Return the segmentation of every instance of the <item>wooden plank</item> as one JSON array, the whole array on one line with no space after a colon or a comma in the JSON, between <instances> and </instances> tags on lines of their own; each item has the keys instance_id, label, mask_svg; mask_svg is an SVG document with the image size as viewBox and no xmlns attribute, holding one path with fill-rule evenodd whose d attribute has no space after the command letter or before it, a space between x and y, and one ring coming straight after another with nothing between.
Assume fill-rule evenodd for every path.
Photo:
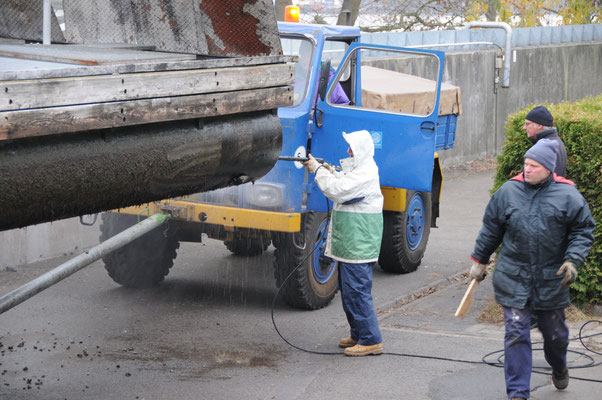
<instances>
[{"instance_id":1,"label":"wooden plank","mask_svg":"<svg viewBox=\"0 0 602 400\"><path fill-rule=\"evenodd\" d=\"M290 86L231 92L128 101L37 109L0 112L0 140L21 138L107 128L186 119L200 118L272 109L282 106L292 105L293 90Z\"/></svg>"},{"instance_id":2,"label":"wooden plank","mask_svg":"<svg viewBox=\"0 0 602 400\"><path fill-rule=\"evenodd\" d=\"M44 67L37 68L5 69L4 65L0 65L0 81L39 79L72 77L114 74L122 74L178 70L223 68L286 63L296 61L297 57L289 56L261 56L259 57L231 58L208 58L197 60L154 62L145 62L125 64L91 66L59 64L62 68L45 69ZM31 60L32 63L36 61Z\"/></svg>"},{"instance_id":3,"label":"wooden plank","mask_svg":"<svg viewBox=\"0 0 602 400\"><path fill-rule=\"evenodd\" d=\"M455 313L455 317L463 318L466 314L470 308L472 304L472 297L474 293L478 284L477 280L473 278L470 283Z\"/></svg>"},{"instance_id":4,"label":"wooden plank","mask_svg":"<svg viewBox=\"0 0 602 400\"><path fill-rule=\"evenodd\" d=\"M89 65L118 64L140 62L186 60L195 59L196 55L190 54L143 51L131 49L99 47L61 45L36 45L0 44L0 55L39 60L56 62Z\"/></svg>"},{"instance_id":5,"label":"wooden plank","mask_svg":"<svg viewBox=\"0 0 602 400\"><path fill-rule=\"evenodd\" d=\"M96 77L66 78L23 81L0 82L0 111L82 104L118 101L230 91L234 91L292 84L294 80L294 66L290 64L276 64L250 67L162 72L122 75L108 75Z\"/></svg>"}]
</instances>

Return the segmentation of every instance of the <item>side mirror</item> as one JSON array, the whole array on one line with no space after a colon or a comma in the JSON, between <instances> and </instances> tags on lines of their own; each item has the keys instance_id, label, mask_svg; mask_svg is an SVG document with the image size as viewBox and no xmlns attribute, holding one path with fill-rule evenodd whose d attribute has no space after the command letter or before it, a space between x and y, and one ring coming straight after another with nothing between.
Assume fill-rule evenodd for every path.
<instances>
[{"instance_id":1,"label":"side mirror","mask_svg":"<svg viewBox=\"0 0 602 400\"><path fill-rule=\"evenodd\" d=\"M319 96L321 100L325 100L326 91L328 84L331 64L331 60L326 60L322 65L320 73L320 77L318 85L318 89L317 91Z\"/></svg>"}]
</instances>

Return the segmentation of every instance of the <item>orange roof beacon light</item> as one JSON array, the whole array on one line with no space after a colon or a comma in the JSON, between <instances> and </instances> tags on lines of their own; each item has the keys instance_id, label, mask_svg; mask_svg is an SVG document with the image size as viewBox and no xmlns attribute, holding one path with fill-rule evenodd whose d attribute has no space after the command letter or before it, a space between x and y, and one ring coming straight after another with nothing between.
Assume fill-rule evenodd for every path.
<instances>
[{"instance_id":1,"label":"orange roof beacon light","mask_svg":"<svg viewBox=\"0 0 602 400\"><path fill-rule=\"evenodd\" d=\"M285 7L285 22L299 22L300 10L298 6L290 5L289 5Z\"/></svg>"}]
</instances>

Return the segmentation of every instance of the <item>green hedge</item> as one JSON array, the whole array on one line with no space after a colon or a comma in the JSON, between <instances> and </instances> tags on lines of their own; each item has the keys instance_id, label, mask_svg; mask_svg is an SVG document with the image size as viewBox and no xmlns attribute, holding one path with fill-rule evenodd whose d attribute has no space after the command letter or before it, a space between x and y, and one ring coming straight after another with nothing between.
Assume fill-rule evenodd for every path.
<instances>
[{"instance_id":1,"label":"green hedge","mask_svg":"<svg viewBox=\"0 0 602 400\"><path fill-rule=\"evenodd\" d=\"M572 299L581 304L589 303L602 304L602 95L593 98L586 98L573 103L566 102L554 105L546 105L554 117L556 126L567 150L567 178L575 182L579 190L587 201L593 216L597 223L594 244L584 266L580 268L577 280L571 287ZM506 123L506 139L502 153L498 156L498 160L493 192L509 179L521 171L526 150L532 145L522 128L527 113L534 106L530 106L508 117Z\"/></svg>"}]
</instances>

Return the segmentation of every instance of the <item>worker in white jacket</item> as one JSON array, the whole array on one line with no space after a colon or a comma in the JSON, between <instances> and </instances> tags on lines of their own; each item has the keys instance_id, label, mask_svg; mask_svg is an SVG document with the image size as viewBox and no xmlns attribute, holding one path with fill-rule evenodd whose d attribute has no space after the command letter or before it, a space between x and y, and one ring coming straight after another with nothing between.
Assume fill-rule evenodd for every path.
<instances>
[{"instance_id":1,"label":"worker in white jacket","mask_svg":"<svg viewBox=\"0 0 602 400\"><path fill-rule=\"evenodd\" d=\"M373 267L379 256L383 227L383 197L380 189L378 168L374 160L374 145L370 133L365 130L341 134L349 146L348 151L350 157L340 161L342 171L338 172L328 165L320 165L310 153L309 160L305 164L308 171L315 174L315 181L320 189L334 204L325 254L335 260L339 261L339 283L343 305L350 327L350 337L339 340L339 346L345 348L344 353L350 356L362 356L383 353L382 339L373 305L371 292Z\"/></svg>"}]
</instances>

